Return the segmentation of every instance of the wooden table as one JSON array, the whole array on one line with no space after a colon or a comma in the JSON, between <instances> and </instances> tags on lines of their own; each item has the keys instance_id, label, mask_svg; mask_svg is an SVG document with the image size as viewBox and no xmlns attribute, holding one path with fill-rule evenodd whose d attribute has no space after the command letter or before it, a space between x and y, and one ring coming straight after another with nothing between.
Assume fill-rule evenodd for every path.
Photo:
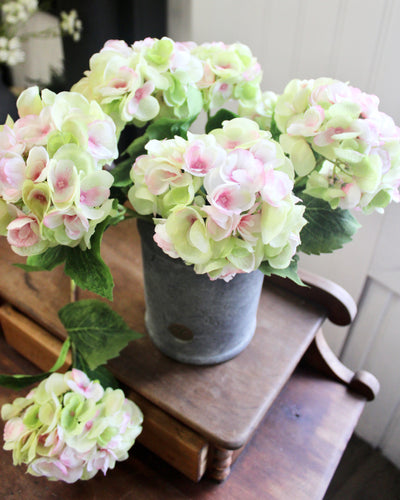
<instances>
[{"instance_id":1,"label":"wooden table","mask_svg":"<svg viewBox=\"0 0 400 500\"><path fill-rule=\"evenodd\" d=\"M314 286L300 289L285 281L271 280L264 299L277 313L274 334L283 338L270 358L277 381L266 383L267 390L259 397L256 383L245 403L241 402L240 419L245 413L247 425L239 427L240 433L221 435L221 428L229 427L229 417L224 425L208 426L207 420L218 420L218 406L206 391L196 393L195 398L202 398L207 411L202 411L200 403L194 412L194 398L190 398L190 388L205 380L224 378L228 381L213 392L226 393L222 401L234 400L235 383L229 386L229 380L251 364L262 371L252 370L258 377L267 373L259 353L272 326L260 311L260 329L250 347L230 364L197 374L197 369L181 368L154 350L146 337L135 347L129 346L118 360L110 365L115 374L127 385L130 396L141 405L145 415L144 431L139 440L187 476L197 481L206 470L215 478L224 479L235 461L229 478L220 485L205 476L197 485L139 444L134 447L131 458L103 477L73 485L53 483L23 474L23 468L12 467L10 453L1 452L1 498L25 497L30 498L90 498L183 499L187 498L246 499L321 499L325 491L368 398L372 398L377 389L376 380L368 373L355 374L339 363L325 344L320 327L326 315L341 325L351 321L355 311L351 298L333 284L305 274L303 278ZM61 271L27 274L10 264L20 260L10 252L3 238L0 242L0 296L7 305L2 307L2 319L8 342L43 369L52 364L63 335L56 313L68 300L68 281ZM112 269L116 284L113 308L123 316L133 328L144 331L144 309L140 254L135 226L130 222L111 229L106 236L104 257ZM10 373L31 373L37 369L0 339L0 371ZM181 389L182 405L176 391L168 389L179 377L188 384ZM10 390L0 389L0 403L16 396ZM134 371L133 381L129 378L130 366ZM303 355L302 366L296 367Z\"/></svg>"}]
</instances>

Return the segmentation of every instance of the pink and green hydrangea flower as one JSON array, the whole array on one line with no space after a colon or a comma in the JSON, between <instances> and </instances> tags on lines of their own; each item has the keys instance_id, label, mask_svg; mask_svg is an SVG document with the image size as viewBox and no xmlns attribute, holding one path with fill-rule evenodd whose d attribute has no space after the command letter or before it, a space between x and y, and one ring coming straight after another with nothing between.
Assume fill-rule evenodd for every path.
<instances>
[{"instance_id":1,"label":"pink and green hydrangea flower","mask_svg":"<svg viewBox=\"0 0 400 500\"><path fill-rule=\"evenodd\" d=\"M21 214L11 221L7 227L7 239L13 251L19 255L23 256L27 256L39 253L41 253L48 248L49 242L41 238L39 222L37 218L32 214L29 215Z\"/></svg>"},{"instance_id":2,"label":"pink and green hydrangea flower","mask_svg":"<svg viewBox=\"0 0 400 500\"><path fill-rule=\"evenodd\" d=\"M203 77L199 82L199 87L202 91L205 110L209 111L217 109L221 107L230 100L236 100L240 106L253 106L261 96L260 83L262 76L262 72L260 66L248 47L243 44L237 43L230 45L219 42L213 43L207 43L197 46L192 49L192 54L196 55L203 64Z\"/></svg>"},{"instance_id":3,"label":"pink and green hydrangea flower","mask_svg":"<svg viewBox=\"0 0 400 500\"><path fill-rule=\"evenodd\" d=\"M57 94L44 89L41 94L36 86L23 91L17 102L20 118L13 123L9 118L0 131L0 230L7 237L12 249L18 254L27 256L41 253L55 245L79 246L83 249L90 247L90 239L99 223L112 213L112 202L109 198L113 177L103 166L110 164L118 155L115 123L102 110L96 102L90 102L78 93L64 92Z\"/></svg>"},{"instance_id":4,"label":"pink and green hydrangea flower","mask_svg":"<svg viewBox=\"0 0 400 500\"><path fill-rule=\"evenodd\" d=\"M244 118L236 118L223 123L223 127L205 135L188 134L188 139L177 138L166 141L151 141L148 146L148 154L138 158L132 167L131 176L133 183L128 195L133 207L142 215L153 215L156 224L154 239L163 251L173 258L179 258L192 265L197 273L207 273L211 279L222 278L229 281L236 273L250 272L258 268L264 259L277 268L288 267L300 241L299 234L305 222L303 216L304 208L293 194L294 171L290 161L284 154L279 144L272 140L269 132L261 131L256 123ZM183 185L177 185L177 178Z\"/></svg>"},{"instance_id":5,"label":"pink and green hydrangea flower","mask_svg":"<svg viewBox=\"0 0 400 500\"><path fill-rule=\"evenodd\" d=\"M275 107L278 95L271 91L265 91L253 102L248 105L240 104L238 110L239 116L248 118L256 122L262 130L271 130L272 118L274 114Z\"/></svg>"},{"instance_id":6,"label":"pink and green hydrangea flower","mask_svg":"<svg viewBox=\"0 0 400 500\"><path fill-rule=\"evenodd\" d=\"M106 113L114 119L119 134L127 123L142 125L154 119L159 115L186 118L197 115L202 109L202 101L200 92L197 87L197 83L203 76L202 62L191 51L192 45L176 42L166 37L161 39L151 38L136 42L131 47L121 41L108 41L99 53L93 55L90 60L90 68L85 75L72 89L98 102Z\"/></svg>"},{"instance_id":7,"label":"pink and green hydrangea flower","mask_svg":"<svg viewBox=\"0 0 400 500\"><path fill-rule=\"evenodd\" d=\"M345 83L327 78L322 78L315 80L294 80L289 83L276 103L274 118L280 132L280 142L285 152L290 156L298 176L306 179L306 193L329 202L332 208L360 208L366 213L374 210L381 211L392 200L398 200L398 182L400 167L400 130L389 116L378 110L379 99Z\"/></svg>"},{"instance_id":8,"label":"pink and green hydrangea flower","mask_svg":"<svg viewBox=\"0 0 400 500\"><path fill-rule=\"evenodd\" d=\"M121 390L103 389L97 381L90 381L84 373L76 369L64 374L54 373L43 381L24 398L17 398L13 403L2 405L1 416L6 422L4 430L4 449L12 451L14 465L27 464L27 472L35 476L44 476L51 480L60 480L70 483L91 478L101 470L105 475L108 469L113 469L117 461L125 460L128 456L128 452L141 432L143 416L139 408L131 401L126 398Z\"/></svg>"}]
</instances>

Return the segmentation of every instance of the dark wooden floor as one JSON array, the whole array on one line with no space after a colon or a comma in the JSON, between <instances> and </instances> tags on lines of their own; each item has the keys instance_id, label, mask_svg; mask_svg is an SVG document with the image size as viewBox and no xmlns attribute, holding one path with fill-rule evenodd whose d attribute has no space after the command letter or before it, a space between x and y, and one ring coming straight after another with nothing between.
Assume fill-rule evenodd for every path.
<instances>
[{"instance_id":1,"label":"dark wooden floor","mask_svg":"<svg viewBox=\"0 0 400 500\"><path fill-rule=\"evenodd\" d=\"M400 471L378 451L356 436L353 436L350 441L326 494L323 500L400 500Z\"/></svg>"}]
</instances>

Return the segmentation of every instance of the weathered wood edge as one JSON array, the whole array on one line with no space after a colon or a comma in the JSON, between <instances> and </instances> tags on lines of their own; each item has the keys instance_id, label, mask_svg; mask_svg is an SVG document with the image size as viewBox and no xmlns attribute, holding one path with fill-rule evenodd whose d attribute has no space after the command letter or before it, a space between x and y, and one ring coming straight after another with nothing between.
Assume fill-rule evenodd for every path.
<instances>
[{"instance_id":1,"label":"weathered wood edge","mask_svg":"<svg viewBox=\"0 0 400 500\"><path fill-rule=\"evenodd\" d=\"M209 446L206 440L196 433L160 409L133 390L126 388L126 395L139 406L143 413L144 417L143 429L141 433L138 437L138 441L147 448L175 468L181 472L194 482L198 482L204 474L208 466Z\"/></svg>"},{"instance_id":2,"label":"weathered wood edge","mask_svg":"<svg viewBox=\"0 0 400 500\"><path fill-rule=\"evenodd\" d=\"M52 367L58 358L63 342L29 318L18 312L10 305L6 303L0 306L0 324L2 328L6 342L24 357L46 372ZM59 371L64 372L71 366L72 362L71 353L68 353L65 362Z\"/></svg>"},{"instance_id":3,"label":"weathered wood edge","mask_svg":"<svg viewBox=\"0 0 400 500\"><path fill-rule=\"evenodd\" d=\"M380 385L375 376L368 372L363 370L354 372L345 366L336 356L330 348L325 339L321 328L319 329L313 341L303 357L304 362L331 378L348 386L351 390L364 397L369 401L373 400L379 392Z\"/></svg>"},{"instance_id":4,"label":"weathered wood edge","mask_svg":"<svg viewBox=\"0 0 400 500\"><path fill-rule=\"evenodd\" d=\"M310 300L322 306L326 309L328 319L335 324L342 326L349 325L354 319L357 311L357 307L355 302L349 293L339 285L327 279L305 270L299 270L298 275L306 286L299 285L287 278L282 278L274 275L269 277L264 278L266 283L269 282L274 284L281 288L289 291L307 300Z\"/></svg>"}]
</instances>

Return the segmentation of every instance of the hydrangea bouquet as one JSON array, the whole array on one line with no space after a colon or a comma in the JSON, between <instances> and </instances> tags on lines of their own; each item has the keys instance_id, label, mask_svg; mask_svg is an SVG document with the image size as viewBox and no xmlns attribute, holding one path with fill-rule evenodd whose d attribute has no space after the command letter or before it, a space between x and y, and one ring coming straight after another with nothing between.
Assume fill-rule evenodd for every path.
<instances>
[{"instance_id":1,"label":"hydrangea bouquet","mask_svg":"<svg viewBox=\"0 0 400 500\"><path fill-rule=\"evenodd\" d=\"M7 238L13 250L20 255L40 254L57 244L72 247L80 245L82 250L90 248L90 239L97 225L110 215L113 203L109 198L113 178L111 174L102 168L106 163L110 163L118 154L114 123L95 102L89 103L81 94L66 92L57 95L45 89L40 96L37 88L33 87L23 93L18 101L19 119L14 123L5 124L1 137L2 156L1 160L2 186L1 212L5 214L2 224L7 224Z\"/></svg>"},{"instance_id":2,"label":"hydrangea bouquet","mask_svg":"<svg viewBox=\"0 0 400 500\"><path fill-rule=\"evenodd\" d=\"M144 133L129 146L112 171L115 189L120 191L120 199L128 197L136 213L155 221L155 240L165 252L195 266L195 272L206 273L213 279L220 277L228 279L238 272L248 272L261 266L265 273L275 273L296 279L297 252L316 254L334 251L350 241L359 224L348 209L380 212L391 200L399 201L399 130L390 117L378 109L379 99L345 83L328 78L306 81L292 80L281 95L261 91L262 72L256 59L245 45L177 43L165 38L161 40L147 39L129 47L122 41L108 41L102 50L91 58L90 67L83 79L72 88L95 100L114 120L119 131L131 123L144 127ZM202 110L207 113L206 134L195 135L187 131ZM222 108L229 101L237 104L235 113Z\"/></svg>"},{"instance_id":3,"label":"hydrangea bouquet","mask_svg":"<svg viewBox=\"0 0 400 500\"><path fill-rule=\"evenodd\" d=\"M82 479L90 479L100 470L105 474L108 469L113 469L116 462L128 458L127 454L141 430L143 415L137 406L125 397L120 389L103 388L98 382L91 382L82 371L75 369L64 374L54 373L44 380L25 397L18 398L11 404L4 404L1 410L2 419L6 421L4 432L5 449L13 452L14 465L27 464L29 473L35 476L45 476L52 480L62 480L69 483Z\"/></svg>"},{"instance_id":4,"label":"hydrangea bouquet","mask_svg":"<svg viewBox=\"0 0 400 500\"><path fill-rule=\"evenodd\" d=\"M213 280L230 280L237 273L248 273L256 269L297 280L298 252L317 254L334 251L350 241L359 225L348 209L381 212L390 201L400 201L400 132L390 117L378 110L378 98L337 80L326 78L306 81L292 80L281 95L261 91L262 70L249 49L241 44L212 43L200 45L148 38L130 45L112 39L90 59L89 69L69 92L55 93L31 87L22 93L17 104L20 118L14 123L10 118L0 130L0 231L17 254L27 256L25 271L50 270L61 263L76 285L112 299L113 279L100 254L101 237L108 226L130 217L143 217L154 224L154 241L170 257L179 258ZM16 388L46 378L36 390L3 409L2 415L7 421L5 436L6 447L13 450L15 463L27 463L29 472L69 481L88 477L124 458L139 429L141 416L120 394L90 381L80 370L106 387L115 383L102 366L131 340L139 337L105 303L94 301L78 301L64 307L59 314L69 336L53 371L60 368L68 348L72 349L74 370L66 376L46 374L35 377L0 376L0 383ZM140 128L136 138L124 151L117 151L120 134L130 125ZM201 112L208 115L204 134L188 131ZM69 409L82 413L79 425ZM237 104L234 112L223 108L228 102ZM103 325L93 336L91 325ZM66 464L70 458L75 465L70 470Z\"/></svg>"},{"instance_id":5,"label":"hydrangea bouquet","mask_svg":"<svg viewBox=\"0 0 400 500\"><path fill-rule=\"evenodd\" d=\"M305 223L303 216L304 208L293 193L294 169L278 143L272 140L269 132L261 131L256 123L246 118L235 118L223 123L223 128L212 130L209 134L195 135L189 132L187 140L180 137L163 141L152 140L146 145L147 155L140 156L133 165L131 172L133 185L127 194L133 207L139 214L153 216L155 224L155 242L170 256L194 265L194 272L201 274L207 273L211 279L222 278L229 281L236 273L247 273L259 268L263 261L271 269L287 269L300 241L300 232Z\"/></svg>"},{"instance_id":6,"label":"hydrangea bouquet","mask_svg":"<svg viewBox=\"0 0 400 500\"><path fill-rule=\"evenodd\" d=\"M399 202L399 189L400 167L399 163L400 145L400 131L391 118L378 109L379 99L375 96L366 94L347 84L327 78L307 81L292 80L277 101L274 116L276 125L281 133L279 140L284 150L292 160L301 185L305 187L305 193L328 202L333 210L339 206L344 209L358 208L368 213L374 210L381 211L392 200Z\"/></svg>"},{"instance_id":7,"label":"hydrangea bouquet","mask_svg":"<svg viewBox=\"0 0 400 500\"><path fill-rule=\"evenodd\" d=\"M45 89L40 95L37 87L32 87L22 93L17 102L19 118L15 123L9 118L0 133L0 233L6 235L11 248L19 255L29 256L26 270L43 268L50 269L59 263L66 262L65 272L82 288L89 288L107 297L112 298L112 288L107 290L112 280L100 259L99 247L101 235L107 225L119 219L118 203L110 198L110 189L114 177L102 167L110 164L118 155L115 123L95 101L89 102L83 95L73 92L63 92L57 95ZM86 265L82 260L97 263L97 275L91 278L90 274L81 272ZM103 281L106 285L100 288L95 284Z\"/></svg>"}]
</instances>

